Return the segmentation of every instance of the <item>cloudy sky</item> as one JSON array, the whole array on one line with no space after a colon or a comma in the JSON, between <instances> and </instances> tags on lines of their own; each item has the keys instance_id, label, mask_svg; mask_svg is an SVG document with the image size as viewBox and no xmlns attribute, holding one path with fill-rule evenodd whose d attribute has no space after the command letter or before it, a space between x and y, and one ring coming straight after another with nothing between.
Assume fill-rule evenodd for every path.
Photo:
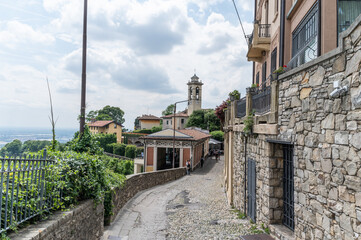
<instances>
[{"instance_id":1,"label":"cloudy sky","mask_svg":"<svg viewBox=\"0 0 361 240\"><path fill-rule=\"evenodd\" d=\"M238 89L244 96L246 87L251 84L252 66L246 59L247 46L231 0L88 0L87 97L87 111L99 109L106 105L117 106L125 111L125 128L133 129L134 119L141 114L151 114L160 116L162 111L170 104L187 98L187 83L195 71L203 82L203 108L214 108L227 98L228 92ZM50 127L48 116L50 109L46 81L48 76L52 93L55 116L58 117L57 128L78 128L77 118L80 110L81 63L83 0L0 0L0 127ZM235 0L247 35L252 32L253 7L252 0ZM185 105L179 105L179 109L185 109Z\"/></svg>"}]
</instances>

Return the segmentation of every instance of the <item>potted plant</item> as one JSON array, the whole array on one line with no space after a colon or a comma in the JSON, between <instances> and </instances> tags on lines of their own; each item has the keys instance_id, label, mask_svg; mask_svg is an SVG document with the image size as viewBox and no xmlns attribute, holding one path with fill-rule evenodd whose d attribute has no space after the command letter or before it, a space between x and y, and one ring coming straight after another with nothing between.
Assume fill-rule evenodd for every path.
<instances>
[{"instance_id":1,"label":"potted plant","mask_svg":"<svg viewBox=\"0 0 361 240\"><path fill-rule=\"evenodd\" d=\"M234 91L229 93L229 97L230 101L239 100L240 98L240 94L238 90L234 90Z\"/></svg>"},{"instance_id":2,"label":"potted plant","mask_svg":"<svg viewBox=\"0 0 361 240\"><path fill-rule=\"evenodd\" d=\"M273 71L272 76L272 80L274 80L278 79L278 76L286 71L287 66L286 65L282 65L284 66L281 66L277 69Z\"/></svg>"}]
</instances>

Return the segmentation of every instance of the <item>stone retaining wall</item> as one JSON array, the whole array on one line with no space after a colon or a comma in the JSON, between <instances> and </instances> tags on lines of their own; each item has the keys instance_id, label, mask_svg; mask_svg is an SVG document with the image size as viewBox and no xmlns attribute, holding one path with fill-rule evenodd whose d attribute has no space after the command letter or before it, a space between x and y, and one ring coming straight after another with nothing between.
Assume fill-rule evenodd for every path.
<instances>
[{"instance_id":1,"label":"stone retaining wall","mask_svg":"<svg viewBox=\"0 0 361 240\"><path fill-rule=\"evenodd\" d=\"M59 211L49 216L49 219L20 230L16 233L9 235L10 239L15 240L51 240L55 239L78 240L94 240L99 239L103 235L104 227L104 208L102 203L95 205L94 200L89 200L82 203L75 208L71 210L63 212Z\"/></svg>"},{"instance_id":2,"label":"stone retaining wall","mask_svg":"<svg viewBox=\"0 0 361 240\"><path fill-rule=\"evenodd\" d=\"M113 199L114 208L113 209L114 214L108 219L104 219L104 207L103 203L95 204L93 200L89 200L82 203L73 209L68 211L63 212L59 211L49 216L49 219L20 230L16 233L11 234L9 237L14 240L51 240L55 239L78 240L93 240L100 239L103 234L104 228L104 222L109 223L113 221L120 209L136 194L140 191L178 179L186 174L185 168L176 168L178 169L163 170L161 171L145 173L129 176L125 184L122 188L118 188L114 190Z\"/></svg>"},{"instance_id":3,"label":"stone retaining wall","mask_svg":"<svg viewBox=\"0 0 361 240\"><path fill-rule=\"evenodd\" d=\"M134 196L139 192L149 188L169 182L180 178L186 174L186 168L175 168L177 169L163 170L154 172L150 172L133 175L129 176L124 186L119 188L114 189L112 201L113 207L113 214L110 218L105 220L106 225L110 224L115 218L123 206Z\"/></svg>"}]
</instances>

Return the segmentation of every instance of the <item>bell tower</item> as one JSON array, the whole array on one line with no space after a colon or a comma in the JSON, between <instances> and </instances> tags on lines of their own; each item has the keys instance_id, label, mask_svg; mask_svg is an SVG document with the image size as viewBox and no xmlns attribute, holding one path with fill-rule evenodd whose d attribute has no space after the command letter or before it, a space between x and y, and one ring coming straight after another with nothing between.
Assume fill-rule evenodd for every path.
<instances>
[{"instance_id":1,"label":"bell tower","mask_svg":"<svg viewBox=\"0 0 361 240\"><path fill-rule=\"evenodd\" d=\"M202 109L202 86L203 84L200 80L199 82L199 78L195 73L194 75L188 83L187 82L188 88L188 111L187 113L189 117L193 112L193 111Z\"/></svg>"}]
</instances>

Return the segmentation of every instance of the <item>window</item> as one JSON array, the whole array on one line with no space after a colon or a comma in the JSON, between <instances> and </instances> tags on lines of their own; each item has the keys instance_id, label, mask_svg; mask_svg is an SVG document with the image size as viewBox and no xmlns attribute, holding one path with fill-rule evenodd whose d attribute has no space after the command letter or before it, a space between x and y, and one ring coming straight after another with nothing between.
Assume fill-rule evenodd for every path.
<instances>
[{"instance_id":1,"label":"window","mask_svg":"<svg viewBox=\"0 0 361 240\"><path fill-rule=\"evenodd\" d=\"M318 6L317 2L314 6L304 18L299 25L292 34L292 58L289 64L291 68L299 66L314 59L318 56L318 45L317 41L319 29L318 31Z\"/></svg>"},{"instance_id":2,"label":"window","mask_svg":"<svg viewBox=\"0 0 361 240\"><path fill-rule=\"evenodd\" d=\"M338 0L338 34L346 30L359 15L360 15L361 11L361 0Z\"/></svg>"},{"instance_id":3,"label":"window","mask_svg":"<svg viewBox=\"0 0 361 240\"><path fill-rule=\"evenodd\" d=\"M196 91L196 98L198 101L199 97L199 88L197 86Z\"/></svg>"},{"instance_id":4,"label":"window","mask_svg":"<svg viewBox=\"0 0 361 240\"><path fill-rule=\"evenodd\" d=\"M114 128L116 129L117 128L117 124L114 124Z\"/></svg>"},{"instance_id":5,"label":"window","mask_svg":"<svg viewBox=\"0 0 361 240\"><path fill-rule=\"evenodd\" d=\"M265 83L267 78L267 62L263 62L265 63L262 65L262 80L261 84Z\"/></svg>"},{"instance_id":6,"label":"window","mask_svg":"<svg viewBox=\"0 0 361 240\"><path fill-rule=\"evenodd\" d=\"M169 121L167 119L166 124L169 125Z\"/></svg>"},{"instance_id":7,"label":"window","mask_svg":"<svg viewBox=\"0 0 361 240\"><path fill-rule=\"evenodd\" d=\"M181 124L184 124L184 119L181 119Z\"/></svg>"},{"instance_id":8,"label":"window","mask_svg":"<svg viewBox=\"0 0 361 240\"><path fill-rule=\"evenodd\" d=\"M277 68L277 48L276 48L272 51L271 56L271 73L273 73Z\"/></svg>"}]
</instances>

